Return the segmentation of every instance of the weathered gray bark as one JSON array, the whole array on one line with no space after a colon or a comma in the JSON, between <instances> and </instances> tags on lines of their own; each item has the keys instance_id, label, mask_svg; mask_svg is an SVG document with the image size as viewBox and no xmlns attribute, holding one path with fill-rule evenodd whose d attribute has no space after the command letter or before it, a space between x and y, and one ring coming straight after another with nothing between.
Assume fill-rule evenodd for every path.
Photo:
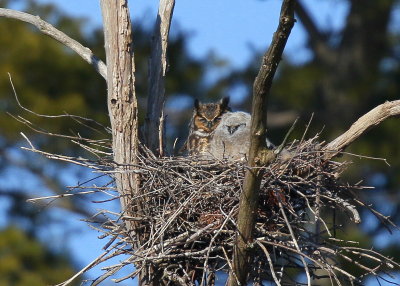
<instances>
[{"instance_id":1,"label":"weathered gray bark","mask_svg":"<svg viewBox=\"0 0 400 286\"><path fill-rule=\"evenodd\" d=\"M153 36L151 56L149 67L149 92L145 125L145 140L148 147L156 154L163 155L164 146L163 145L163 125L159 123L164 121L160 119L162 118L165 99L165 79L167 67L167 61L166 54L171 20L175 3L175 0L160 0L156 24Z\"/></svg>"},{"instance_id":2,"label":"weathered gray bark","mask_svg":"<svg viewBox=\"0 0 400 286\"><path fill-rule=\"evenodd\" d=\"M266 138L267 100L274 76L288 38L295 21L294 16L294 12L295 0L284 0L282 5L279 23L277 30L274 35L272 42L262 61L262 65L254 83L253 92L250 151L249 152L249 167L255 167L268 164L274 157L273 153L266 148ZM238 233L234 250L233 257L232 270L229 275L228 285L233 286L246 284L250 262L250 245L252 241L254 227L257 214L259 191L262 175L262 171L255 169L249 169L246 173L239 205L239 211L237 221Z\"/></svg>"},{"instance_id":3,"label":"weathered gray bark","mask_svg":"<svg viewBox=\"0 0 400 286\"><path fill-rule=\"evenodd\" d=\"M134 168L130 165L137 164L138 140L137 100L135 94L134 59L132 45L132 31L130 18L126 0L117 0L113 1L101 0L101 6L103 18L107 67L107 78L108 94L107 101L112 131L113 155L118 171L115 175L117 189L121 197L122 212L127 215L134 211L130 206L130 199L138 190L138 176L133 172ZM125 221L128 231L130 232L134 231L134 227L129 221Z\"/></svg>"}]
</instances>

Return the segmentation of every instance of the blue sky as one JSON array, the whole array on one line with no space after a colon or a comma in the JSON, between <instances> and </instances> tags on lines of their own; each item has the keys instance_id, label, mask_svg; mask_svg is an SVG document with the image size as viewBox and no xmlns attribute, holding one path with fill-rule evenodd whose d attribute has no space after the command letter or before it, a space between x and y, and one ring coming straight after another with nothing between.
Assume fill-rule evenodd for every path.
<instances>
[{"instance_id":1,"label":"blue sky","mask_svg":"<svg viewBox=\"0 0 400 286\"><path fill-rule=\"evenodd\" d=\"M268 45L276 28L281 4L281 0L223 0L181 1L177 0L175 7L174 16L171 30L180 29L190 33L189 50L194 56L203 57L211 51L228 60L235 66L242 66L252 57L253 49L264 50ZM310 10L320 26L337 28L342 27L347 8L342 0L319 0L317 5L315 0L302 1ZM43 3L55 3L70 15L85 17L89 19L90 26L101 26L101 12L98 0L39 0ZM144 22L151 25L154 21L158 6L158 1L152 0L131 0L129 5L133 20ZM310 55L304 47L305 35L301 25L297 23L293 30L286 49L287 53L293 61L302 62Z\"/></svg>"}]
</instances>

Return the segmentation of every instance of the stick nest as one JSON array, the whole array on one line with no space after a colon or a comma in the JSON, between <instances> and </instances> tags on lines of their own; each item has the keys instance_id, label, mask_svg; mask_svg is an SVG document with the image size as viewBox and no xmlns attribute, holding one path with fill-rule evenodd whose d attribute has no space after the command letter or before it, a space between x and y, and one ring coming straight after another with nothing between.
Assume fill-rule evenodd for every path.
<instances>
[{"instance_id":1,"label":"stick nest","mask_svg":"<svg viewBox=\"0 0 400 286\"><path fill-rule=\"evenodd\" d=\"M214 285L215 273L220 271L227 272L231 269L233 246L238 233L236 221L244 177L247 167L243 162L203 160L193 157L171 157L157 158L142 146L136 171L140 179L140 196L134 196L128 199L127 212L103 224L107 235L112 237L106 249L119 237L119 242L109 249L109 258L121 253L129 254L129 258L119 264L108 268L98 282L103 280L128 264L135 264L136 271L117 281L137 276L139 272L145 270L148 275L140 278L149 282L153 279L180 285ZM249 263L251 279L256 284L266 281L273 281L278 285L292 285L300 274L304 274L310 279L330 279L332 284L343 285L360 282L367 274L379 275L378 273L398 266L395 262L372 250L359 247L356 243L340 239L338 233L344 221L349 219L356 223L361 221L356 207L367 207L354 193L364 187L341 182L339 177L348 164L324 159L323 145L314 138L307 141L292 143L287 149L291 155L289 159L278 158L269 165L262 168L263 177L259 194L259 203L253 241L248 246L253 255ZM342 262L354 264L362 274L355 276L347 271ZM131 225L135 232L127 232L122 221ZM391 223L376 211L372 210L381 221Z\"/></svg>"}]
</instances>

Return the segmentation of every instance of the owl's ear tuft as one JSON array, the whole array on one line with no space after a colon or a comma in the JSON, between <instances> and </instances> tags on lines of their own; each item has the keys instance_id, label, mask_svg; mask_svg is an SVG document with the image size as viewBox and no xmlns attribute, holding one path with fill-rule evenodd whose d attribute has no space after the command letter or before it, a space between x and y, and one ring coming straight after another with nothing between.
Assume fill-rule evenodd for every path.
<instances>
[{"instance_id":1,"label":"owl's ear tuft","mask_svg":"<svg viewBox=\"0 0 400 286\"><path fill-rule=\"evenodd\" d=\"M195 109L199 109L199 100L197 99L194 100L194 105Z\"/></svg>"},{"instance_id":2,"label":"owl's ear tuft","mask_svg":"<svg viewBox=\"0 0 400 286\"><path fill-rule=\"evenodd\" d=\"M225 97L220 100L220 104L222 108L222 109L226 109L230 110L230 108L228 106L230 99L229 97Z\"/></svg>"}]
</instances>

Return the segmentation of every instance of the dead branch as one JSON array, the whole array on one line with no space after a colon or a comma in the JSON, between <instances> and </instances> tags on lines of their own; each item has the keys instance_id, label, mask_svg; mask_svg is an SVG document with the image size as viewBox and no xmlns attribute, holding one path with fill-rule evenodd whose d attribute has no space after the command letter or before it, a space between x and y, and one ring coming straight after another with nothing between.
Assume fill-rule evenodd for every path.
<instances>
[{"instance_id":1,"label":"dead branch","mask_svg":"<svg viewBox=\"0 0 400 286\"><path fill-rule=\"evenodd\" d=\"M325 159L330 159L336 156L358 138L370 129L380 124L380 123L388 118L398 116L400 115L400 100L396 100L394 101L388 101L376 107L361 117L344 133L332 141L324 147L324 151L332 151L328 153L326 153Z\"/></svg>"},{"instance_id":2,"label":"dead branch","mask_svg":"<svg viewBox=\"0 0 400 286\"><path fill-rule=\"evenodd\" d=\"M108 253L106 251L96 258L86 266L79 271L70 278L62 283L55 285L56 286L65 286L69 285L78 277L83 274L90 269L97 265L100 260Z\"/></svg>"},{"instance_id":3,"label":"dead branch","mask_svg":"<svg viewBox=\"0 0 400 286\"><path fill-rule=\"evenodd\" d=\"M165 99L165 77L167 69L167 59L166 55L168 39L171 21L175 4L175 0L160 0L159 8L155 27L153 36L152 47L149 69L149 93L147 105L147 109L145 129L145 134L147 146L156 154L162 154L163 148L159 139L159 133L163 132L163 128L160 129L160 122L163 111Z\"/></svg>"},{"instance_id":4,"label":"dead branch","mask_svg":"<svg viewBox=\"0 0 400 286\"><path fill-rule=\"evenodd\" d=\"M300 253L302 252L298 244L295 234L292 229L292 227L288 219L282 206L282 202L280 200L278 203L280 211L290 234L291 238L296 250ZM300 259L302 263L303 264L307 279L307 285L310 286L311 286L311 278L309 268L307 263L303 256L300 256ZM319 205L317 202L317 207L319 207Z\"/></svg>"},{"instance_id":5,"label":"dead branch","mask_svg":"<svg viewBox=\"0 0 400 286\"><path fill-rule=\"evenodd\" d=\"M248 163L250 167L256 167L262 165L267 165L274 157L273 153L266 151L266 127L267 99L277 67L281 59L285 45L295 22L294 13L295 0L285 0L282 4L279 23L277 30L274 35L272 42L268 50L263 57L262 64L253 86L253 94L250 147ZM246 173L243 185L243 190L240 201L238 219L237 217L238 232L233 257L233 270L230 274L228 280L228 286L246 285L249 268L249 243L252 241L253 231L256 219L256 210L258 205L259 191L263 170L249 169ZM238 279L232 274L235 272Z\"/></svg>"},{"instance_id":6,"label":"dead branch","mask_svg":"<svg viewBox=\"0 0 400 286\"><path fill-rule=\"evenodd\" d=\"M27 13L4 8L0 8L0 16L14 19L29 23L35 26L43 33L58 41L73 50L87 62L92 65L95 69L103 78L107 79L107 69L105 64L101 60L97 58L89 48L84 46L75 40L71 38L64 33L60 31L46 21L42 20L39 16L35 16Z\"/></svg>"},{"instance_id":7,"label":"dead branch","mask_svg":"<svg viewBox=\"0 0 400 286\"><path fill-rule=\"evenodd\" d=\"M269 253L267 249L261 242L257 241L256 242L258 245L264 252L268 261L269 267L270 267L270 271L274 281L275 282L277 286L281 286L280 282L276 275L274 268L273 262Z\"/></svg>"}]
</instances>

